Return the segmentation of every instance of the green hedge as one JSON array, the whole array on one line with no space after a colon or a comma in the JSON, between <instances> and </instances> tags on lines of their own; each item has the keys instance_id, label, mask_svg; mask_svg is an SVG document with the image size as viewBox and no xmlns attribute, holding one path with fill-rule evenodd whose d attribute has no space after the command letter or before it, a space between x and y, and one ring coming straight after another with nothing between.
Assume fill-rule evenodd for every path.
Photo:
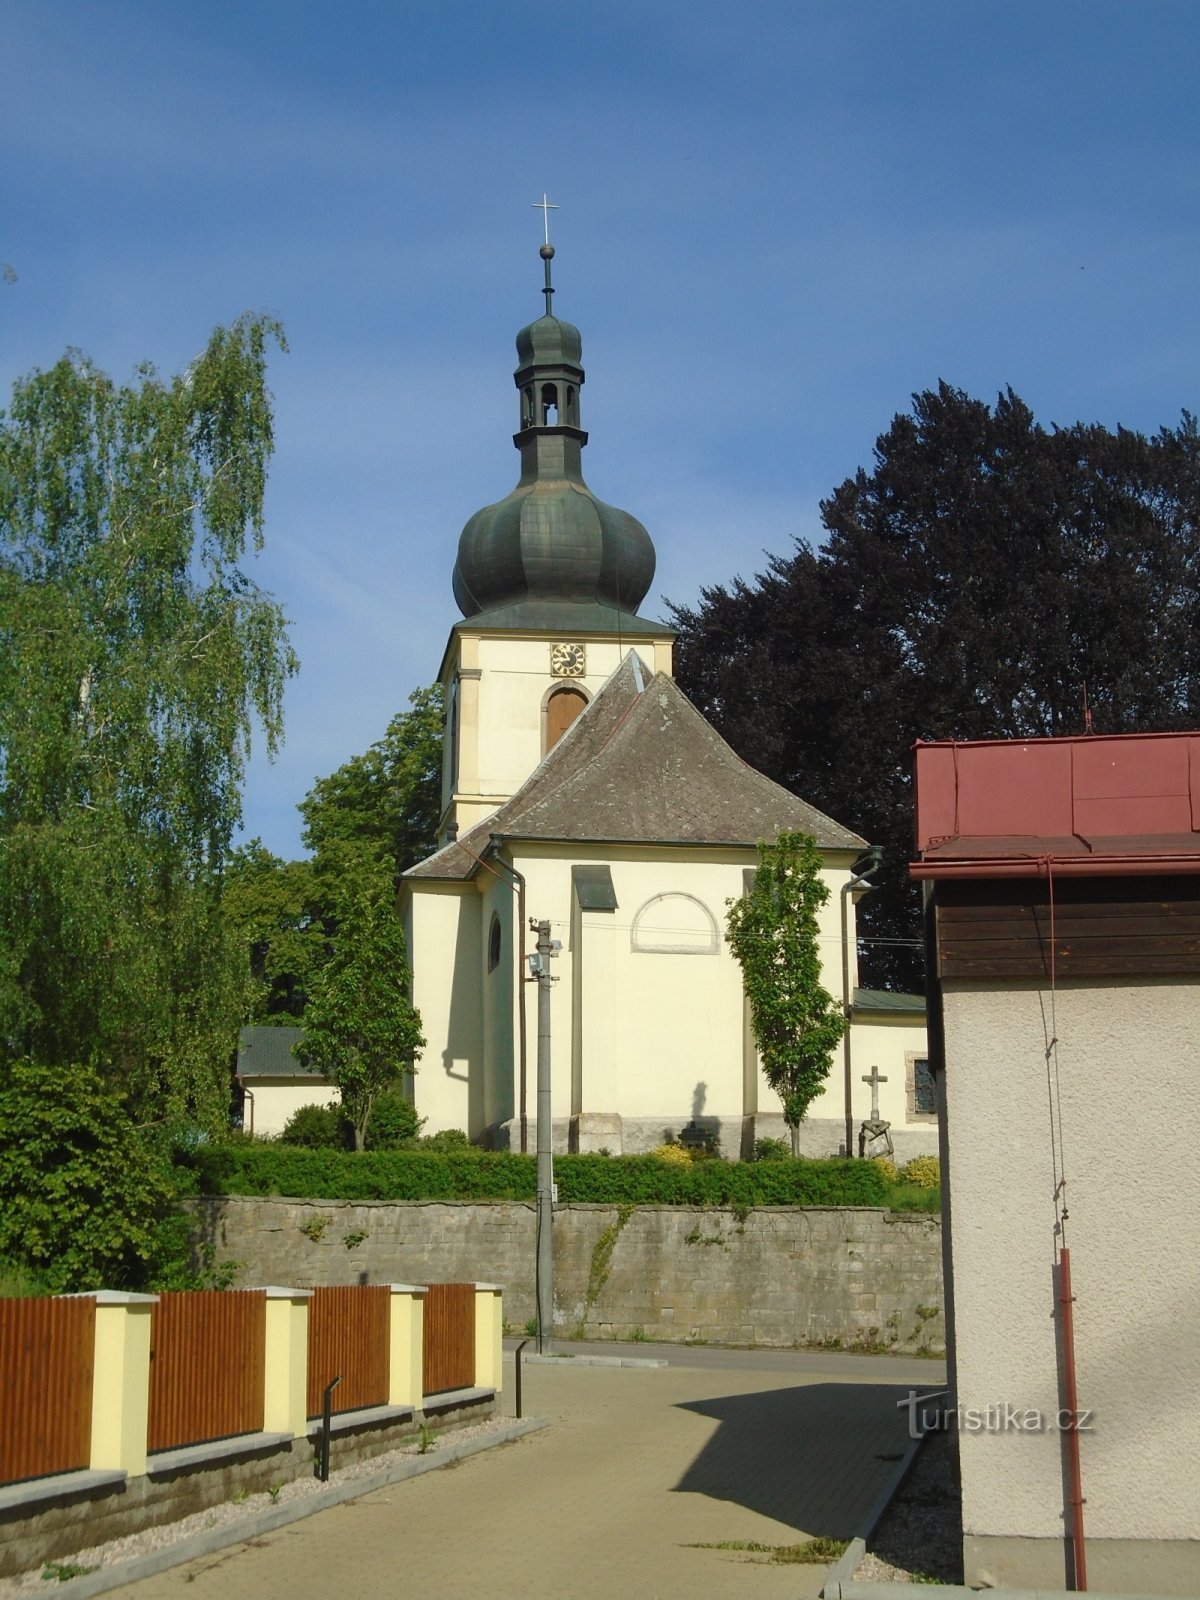
<instances>
[{"instance_id":1,"label":"green hedge","mask_svg":"<svg viewBox=\"0 0 1200 1600\"><path fill-rule=\"evenodd\" d=\"M510 1153L439 1154L419 1151L349 1153L248 1143L195 1149L178 1157L190 1168L194 1193L212 1195L268 1195L357 1200L534 1200L536 1179L536 1158ZM743 1163L704 1161L680 1168L646 1156L567 1155L554 1158L559 1202L635 1204L693 1204L719 1206L838 1205L882 1206L888 1202L888 1184L874 1162L849 1160L797 1160Z\"/></svg>"}]
</instances>

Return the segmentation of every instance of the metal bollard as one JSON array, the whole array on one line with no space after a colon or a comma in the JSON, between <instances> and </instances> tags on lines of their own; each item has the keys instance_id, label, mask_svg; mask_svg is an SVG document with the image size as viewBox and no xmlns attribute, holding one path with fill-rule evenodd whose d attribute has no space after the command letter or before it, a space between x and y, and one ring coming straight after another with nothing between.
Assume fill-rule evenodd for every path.
<instances>
[{"instance_id":1,"label":"metal bollard","mask_svg":"<svg viewBox=\"0 0 1200 1600\"><path fill-rule=\"evenodd\" d=\"M522 1416L522 1352L530 1341L527 1339L520 1342L515 1351L515 1415L519 1420Z\"/></svg>"},{"instance_id":2,"label":"metal bollard","mask_svg":"<svg viewBox=\"0 0 1200 1600\"><path fill-rule=\"evenodd\" d=\"M331 1422L331 1397L334 1390L343 1379L339 1374L325 1387L323 1395L322 1427L318 1466L318 1477L321 1482L327 1482L329 1477Z\"/></svg>"}]
</instances>

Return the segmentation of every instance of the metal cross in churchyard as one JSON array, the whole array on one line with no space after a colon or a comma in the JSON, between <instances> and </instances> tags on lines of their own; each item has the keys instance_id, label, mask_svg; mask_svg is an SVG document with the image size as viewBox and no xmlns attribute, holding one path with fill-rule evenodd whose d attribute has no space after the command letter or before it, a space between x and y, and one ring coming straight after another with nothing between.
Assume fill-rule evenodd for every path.
<instances>
[{"instance_id":1,"label":"metal cross in churchyard","mask_svg":"<svg viewBox=\"0 0 1200 1600\"><path fill-rule=\"evenodd\" d=\"M532 202L531 207L543 210L545 243L549 246L548 216L549 209L558 209L557 204L548 202L548 199L544 191L542 202Z\"/></svg>"},{"instance_id":2,"label":"metal cross in churchyard","mask_svg":"<svg viewBox=\"0 0 1200 1600\"><path fill-rule=\"evenodd\" d=\"M862 1082L870 1084L872 1093L871 1121L875 1122L879 1121L879 1085L888 1081L887 1076L879 1074L878 1065L873 1065L871 1075L863 1075Z\"/></svg>"}]
</instances>

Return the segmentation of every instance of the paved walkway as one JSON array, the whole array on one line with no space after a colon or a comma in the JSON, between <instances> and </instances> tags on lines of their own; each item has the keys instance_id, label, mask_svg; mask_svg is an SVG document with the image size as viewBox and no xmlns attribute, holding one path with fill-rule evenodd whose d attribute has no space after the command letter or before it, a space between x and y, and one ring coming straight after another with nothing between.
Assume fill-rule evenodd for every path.
<instances>
[{"instance_id":1,"label":"paved walkway","mask_svg":"<svg viewBox=\"0 0 1200 1600\"><path fill-rule=\"evenodd\" d=\"M677 1364L658 1370L535 1364L524 1372L524 1414L553 1416L552 1427L440 1471L388 1488L113 1593L127 1600L364 1600L367 1596L436 1595L442 1600L525 1600L544 1595L559 1600L794 1600L817 1594L827 1568L757 1563L734 1551L687 1548L699 1542L752 1541L778 1546L816 1535L850 1538L907 1442L905 1415L895 1407L910 1385L933 1386L942 1374L937 1364L780 1352L757 1359L755 1353L622 1346L623 1354L669 1355ZM506 1410L512 1406L511 1363L506 1361Z\"/></svg>"}]
</instances>

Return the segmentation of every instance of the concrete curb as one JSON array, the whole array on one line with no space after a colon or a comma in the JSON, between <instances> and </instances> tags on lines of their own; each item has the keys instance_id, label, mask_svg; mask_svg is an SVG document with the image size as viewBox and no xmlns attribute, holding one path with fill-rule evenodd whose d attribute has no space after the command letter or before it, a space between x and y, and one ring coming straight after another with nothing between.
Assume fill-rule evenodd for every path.
<instances>
[{"instance_id":1,"label":"concrete curb","mask_svg":"<svg viewBox=\"0 0 1200 1600\"><path fill-rule=\"evenodd\" d=\"M632 1368L659 1369L669 1367L669 1362L664 1359L606 1356L565 1352L560 1355L532 1355L523 1357L523 1365L544 1365L585 1367Z\"/></svg>"},{"instance_id":2,"label":"concrete curb","mask_svg":"<svg viewBox=\"0 0 1200 1600\"><path fill-rule=\"evenodd\" d=\"M867 1588L871 1594L885 1590L922 1589L920 1585L851 1585L849 1581L866 1551L866 1543L906 1477L929 1433L925 1432L911 1443L904 1456L887 1480L866 1514L859 1534L851 1540L843 1554L830 1570L821 1591L822 1600L851 1600L850 1588Z\"/></svg>"},{"instance_id":3,"label":"concrete curb","mask_svg":"<svg viewBox=\"0 0 1200 1600\"><path fill-rule=\"evenodd\" d=\"M548 1416L514 1420L488 1437L439 1444L425 1456L418 1456L373 1474L326 1485L320 1493L260 1511L240 1521L201 1533L151 1552L51 1586L56 1600L83 1600L137 1580L152 1576L194 1559L252 1539L316 1513L455 1462L545 1428L552 1421Z\"/></svg>"}]
</instances>

